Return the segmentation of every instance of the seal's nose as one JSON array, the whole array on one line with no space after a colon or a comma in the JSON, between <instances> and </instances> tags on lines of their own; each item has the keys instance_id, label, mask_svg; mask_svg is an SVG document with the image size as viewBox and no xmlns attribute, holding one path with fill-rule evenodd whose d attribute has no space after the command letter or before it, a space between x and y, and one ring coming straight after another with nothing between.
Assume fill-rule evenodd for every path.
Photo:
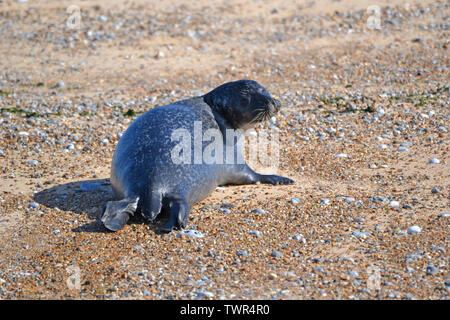
<instances>
[{"instance_id":1,"label":"seal's nose","mask_svg":"<svg viewBox=\"0 0 450 320\"><path fill-rule=\"evenodd\" d=\"M281 103L280 101L276 99L272 99L271 103L269 105L270 111L271 113L275 113L278 112L281 107Z\"/></svg>"}]
</instances>

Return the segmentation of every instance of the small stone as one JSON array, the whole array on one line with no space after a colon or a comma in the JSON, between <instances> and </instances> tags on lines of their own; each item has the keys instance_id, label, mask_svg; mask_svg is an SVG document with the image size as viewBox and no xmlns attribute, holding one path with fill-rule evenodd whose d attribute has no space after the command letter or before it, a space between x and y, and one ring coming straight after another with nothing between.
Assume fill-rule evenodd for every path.
<instances>
[{"instance_id":1,"label":"small stone","mask_svg":"<svg viewBox=\"0 0 450 320\"><path fill-rule=\"evenodd\" d=\"M435 267L431 265L427 266L426 270L426 274L429 275L433 275L437 273L439 273L439 269L438 269Z\"/></svg>"},{"instance_id":2,"label":"small stone","mask_svg":"<svg viewBox=\"0 0 450 320\"><path fill-rule=\"evenodd\" d=\"M359 275L357 271L352 271L354 270L348 272L349 276L354 277L358 277Z\"/></svg>"},{"instance_id":3,"label":"small stone","mask_svg":"<svg viewBox=\"0 0 450 320\"><path fill-rule=\"evenodd\" d=\"M394 208L399 208L400 206L399 202L394 200L390 201L389 205Z\"/></svg>"},{"instance_id":4,"label":"small stone","mask_svg":"<svg viewBox=\"0 0 450 320\"><path fill-rule=\"evenodd\" d=\"M39 206L39 204L35 202L33 202L29 204L29 207L34 208L38 208Z\"/></svg>"},{"instance_id":5,"label":"small stone","mask_svg":"<svg viewBox=\"0 0 450 320\"><path fill-rule=\"evenodd\" d=\"M299 204L300 202L301 201L297 198L292 198L291 201L293 204Z\"/></svg>"},{"instance_id":6,"label":"small stone","mask_svg":"<svg viewBox=\"0 0 450 320\"><path fill-rule=\"evenodd\" d=\"M321 198L319 202L326 205L330 203L330 200L326 198Z\"/></svg>"},{"instance_id":7,"label":"small stone","mask_svg":"<svg viewBox=\"0 0 450 320\"><path fill-rule=\"evenodd\" d=\"M202 233L196 230L181 230L177 235L177 237L185 236L198 238L202 238L205 236Z\"/></svg>"},{"instance_id":8,"label":"small stone","mask_svg":"<svg viewBox=\"0 0 450 320\"><path fill-rule=\"evenodd\" d=\"M237 250L236 255L241 256L247 256L248 255L247 251L243 250L242 251L238 251Z\"/></svg>"},{"instance_id":9,"label":"small stone","mask_svg":"<svg viewBox=\"0 0 450 320\"><path fill-rule=\"evenodd\" d=\"M399 145L403 147L412 146L412 143L410 142L404 142L406 143L401 143L403 144Z\"/></svg>"},{"instance_id":10,"label":"small stone","mask_svg":"<svg viewBox=\"0 0 450 320\"><path fill-rule=\"evenodd\" d=\"M37 165L40 163L36 160L31 160L27 162L29 163L27 164L32 165Z\"/></svg>"},{"instance_id":11,"label":"small stone","mask_svg":"<svg viewBox=\"0 0 450 320\"><path fill-rule=\"evenodd\" d=\"M257 208L253 210L252 209L252 213L263 214L266 212L261 208Z\"/></svg>"},{"instance_id":12,"label":"small stone","mask_svg":"<svg viewBox=\"0 0 450 320\"><path fill-rule=\"evenodd\" d=\"M421 228L419 226L415 225L416 226L410 226L412 227L408 228L407 233L410 234L417 234L421 232Z\"/></svg>"},{"instance_id":13,"label":"small stone","mask_svg":"<svg viewBox=\"0 0 450 320\"><path fill-rule=\"evenodd\" d=\"M297 275L295 273L288 271L283 273L283 277L287 279L288 280L293 281L297 279Z\"/></svg>"},{"instance_id":14,"label":"small stone","mask_svg":"<svg viewBox=\"0 0 450 320\"><path fill-rule=\"evenodd\" d=\"M214 293L207 291L196 291L195 293L197 296L197 298L201 298L205 297L212 298L214 297Z\"/></svg>"},{"instance_id":15,"label":"small stone","mask_svg":"<svg viewBox=\"0 0 450 320\"><path fill-rule=\"evenodd\" d=\"M325 270L321 267L317 267L313 268L313 270L314 273L320 273L318 272L323 273L324 271Z\"/></svg>"},{"instance_id":16,"label":"small stone","mask_svg":"<svg viewBox=\"0 0 450 320\"><path fill-rule=\"evenodd\" d=\"M102 139L100 142L101 144L105 144L105 145L109 143L109 140L106 138Z\"/></svg>"},{"instance_id":17,"label":"small stone","mask_svg":"<svg viewBox=\"0 0 450 320\"><path fill-rule=\"evenodd\" d=\"M432 164L439 164L440 162L440 160L436 158L433 158L429 160L429 163Z\"/></svg>"},{"instance_id":18,"label":"small stone","mask_svg":"<svg viewBox=\"0 0 450 320\"><path fill-rule=\"evenodd\" d=\"M404 152L408 151L408 148L404 147L399 147L397 150L397 151L402 152Z\"/></svg>"},{"instance_id":19,"label":"small stone","mask_svg":"<svg viewBox=\"0 0 450 320\"><path fill-rule=\"evenodd\" d=\"M381 196L375 196L371 199L374 201L388 202L387 201L389 200L385 197Z\"/></svg>"},{"instance_id":20,"label":"small stone","mask_svg":"<svg viewBox=\"0 0 450 320\"><path fill-rule=\"evenodd\" d=\"M348 157L347 154L343 153L338 154L334 155L334 158L347 158Z\"/></svg>"},{"instance_id":21,"label":"small stone","mask_svg":"<svg viewBox=\"0 0 450 320\"><path fill-rule=\"evenodd\" d=\"M254 231L249 231L250 236L251 235L255 235L253 236L259 237L261 236L261 232L257 230L252 230Z\"/></svg>"},{"instance_id":22,"label":"small stone","mask_svg":"<svg viewBox=\"0 0 450 320\"><path fill-rule=\"evenodd\" d=\"M274 250L273 250L271 254L272 257L278 258L283 256L283 255L280 251Z\"/></svg>"},{"instance_id":23,"label":"small stone","mask_svg":"<svg viewBox=\"0 0 450 320\"><path fill-rule=\"evenodd\" d=\"M355 200L355 198L351 197L337 197L337 199L347 201L345 202L351 203L349 202L354 202Z\"/></svg>"},{"instance_id":24,"label":"small stone","mask_svg":"<svg viewBox=\"0 0 450 320\"><path fill-rule=\"evenodd\" d=\"M433 189L432 187L431 193L436 194L437 193L441 193L440 189L436 187L434 187Z\"/></svg>"},{"instance_id":25,"label":"small stone","mask_svg":"<svg viewBox=\"0 0 450 320\"><path fill-rule=\"evenodd\" d=\"M410 293L407 293L405 297L407 299L411 300L415 299L415 296Z\"/></svg>"},{"instance_id":26,"label":"small stone","mask_svg":"<svg viewBox=\"0 0 450 320\"><path fill-rule=\"evenodd\" d=\"M369 232L365 232L355 231L351 234L354 236L359 239L364 239L371 235L370 234Z\"/></svg>"},{"instance_id":27,"label":"small stone","mask_svg":"<svg viewBox=\"0 0 450 320\"><path fill-rule=\"evenodd\" d=\"M449 218L450 216L450 212L445 212L441 214L438 216L441 218Z\"/></svg>"}]
</instances>

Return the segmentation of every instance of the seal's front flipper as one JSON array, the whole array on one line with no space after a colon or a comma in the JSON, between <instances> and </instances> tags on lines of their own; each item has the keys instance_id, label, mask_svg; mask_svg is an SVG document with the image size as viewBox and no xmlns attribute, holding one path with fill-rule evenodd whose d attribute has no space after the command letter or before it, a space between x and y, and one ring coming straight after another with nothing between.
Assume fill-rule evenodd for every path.
<instances>
[{"instance_id":1,"label":"seal's front flipper","mask_svg":"<svg viewBox=\"0 0 450 320\"><path fill-rule=\"evenodd\" d=\"M294 181L288 178L280 176L274 175L259 175L260 182L263 183L277 185L288 184L292 184L295 182Z\"/></svg>"},{"instance_id":2,"label":"seal's front flipper","mask_svg":"<svg viewBox=\"0 0 450 320\"><path fill-rule=\"evenodd\" d=\"M236 166L231 172L226 182L232 184L240 185L249 184L254 184L258 182L266 184L278 185L287 184L292 184L295 182L288 178L276 175L267 175L259 174L252 170L249 166L245 164L245 165Z\"/></svg>"},{"instance_id":3,"label":"seal's front flipper","mask_svg":"<svg viewBox=\"0 0 450 320\"><path fill-rule=\"evenodd\" d=\"M131 198L126 198L119 201L109 201L106 206L106 208L101 218L104 225L108 230L115 231L122 229L125 225L131 216L133 216L137 208L139 197L135 197Z\"/></svg>"},{"instance_id":4,"label":"seal's front flipper","mask_svg":"<svg viewBox=\"0 0 450 320\"><path fill-rule=\"evenodd\" d=\"M159 229L166 234L174 229L178 229L185 228L187 224L188 217L189 211L189 206L185 198L181 196L177 195L169 195L163 200L167 203L169 211L169 219L167 223Z\"/></svg>"}]
</instances>

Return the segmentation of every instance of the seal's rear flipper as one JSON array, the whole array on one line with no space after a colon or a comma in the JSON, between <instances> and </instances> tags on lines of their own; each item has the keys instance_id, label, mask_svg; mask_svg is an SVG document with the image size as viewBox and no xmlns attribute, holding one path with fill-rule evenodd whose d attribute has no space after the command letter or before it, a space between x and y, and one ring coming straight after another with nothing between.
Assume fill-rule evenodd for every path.
<instances>
[{"instance_id":1,"label":"seal's rear flipper","mask_svg":"<svg viewBox=\"0 0 450 320\"><path fill-rule=\"evenodd\" d=\"M155 220L155 219L161 211L162 207L162 201L163 197L161 193L157 192L152 192L148 198L147 196L147 201L144 205L141 211L142 216L151 222Z\"/></svg>"},{"instance_id":2,"label":"seal's rear flipper","mask_svg":"<svg viewBox=\"0 0 450 320\"><path fill-rule=\"evenodd\" d=\"M186 227L188 218L189 210L189 205L184 197L177 195L173 194L167 196L163 201L167 201L169 210L170 210L169 215L169 220L165 225L160 228L161 231L165 233L171 232L172 229L180 229Z\"/></svg>"},{"instance_id":3,"label":"seal's rear flipper","mask_svg":"<svg viewBox=\"0 0 450 320\"><path fill-rule=\"evenodd\" d=\"M109 201L106 206L106 208L101 218L104 225L108 230L115 231L122 229L125 225L131 216L133 216L137 208L139 197L135 197L131 198L126 198L119 201Z\"/></svg>"}]
</instances>

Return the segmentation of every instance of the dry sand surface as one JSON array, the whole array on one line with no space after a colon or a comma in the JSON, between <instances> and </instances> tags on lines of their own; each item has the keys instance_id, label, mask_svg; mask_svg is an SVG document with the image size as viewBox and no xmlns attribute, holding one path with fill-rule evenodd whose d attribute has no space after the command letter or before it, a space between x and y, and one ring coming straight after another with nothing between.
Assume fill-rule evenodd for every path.
<instances>
[{"instance_id":1,"label":"dry sand surface","mask_svg":"<svg viewBox=\"0 0 450 320\"><path fill-rule=\"evenodd\" d=\"M68 1L0 1L0 299L448 299L450 286L449 265L449 42L449 1L440 1L246 1ZM257 80L284 103L282 112L259 129L270 127L280 132L280 173L297 181L294 185L282 186L255 185L221 187L191 210L188 230L200 231L202 239L173 232L168 235L159 235L155 226L136 219L114 234L106 231L99 220L101 208L112 196L108 177L112 155L121 133L143 112L154 107L204 93L225 82L244 78ZM75 4L81 9L79 29L66 24L72 13L65 10ZM379 29L368 28L378 15L367 11L369 5L379 5Z\"/></svg>"}]
</instances>

